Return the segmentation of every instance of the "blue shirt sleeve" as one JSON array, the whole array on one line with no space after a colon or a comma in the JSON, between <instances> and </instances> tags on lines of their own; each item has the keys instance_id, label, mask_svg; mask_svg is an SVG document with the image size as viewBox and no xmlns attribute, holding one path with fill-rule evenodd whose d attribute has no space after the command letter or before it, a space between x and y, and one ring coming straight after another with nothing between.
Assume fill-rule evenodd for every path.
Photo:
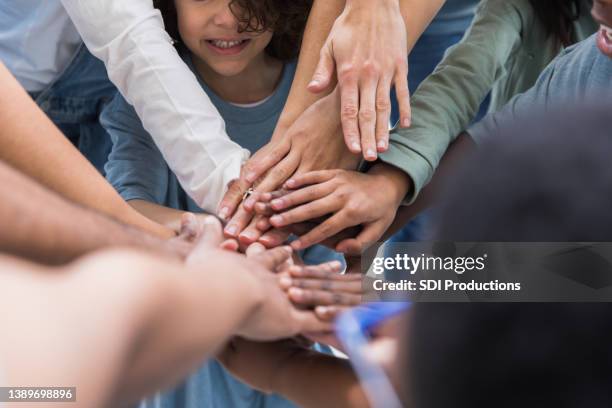
<instances>
[{"instance_id":1,"label":"blue shirt sleeve","mask_svg":"<svg viewBox=\"0 0 612 408\"><path fill-rule=\"evenodd\" d=\"M476 143L479 144L499 133L499 130L506 128L516 121L523 117L532 113L534 109L546 109L549 92L549 87L555 72L555 62L553 61L542 73L534 86L524 93L515 96L502 108L498 111L489 114L479 122L470 127L467 132Z\"/></svg>"},{"instance_id":2,"label":"blue shirt sleeve","mask_svg":"<svg viewBox=\"0 0 612 408\"><path fill-rule=\"evenodd\" d=\"M104 110L100 119L102 125L110 135L113 143L113 147L105 168L108 181L126 201L139 199L162 205L164 204L168 188L169 178L169 169L162 155L149 134L144 128L133 107L118 93L111 103Z\"/></svg>"}]
</instances>

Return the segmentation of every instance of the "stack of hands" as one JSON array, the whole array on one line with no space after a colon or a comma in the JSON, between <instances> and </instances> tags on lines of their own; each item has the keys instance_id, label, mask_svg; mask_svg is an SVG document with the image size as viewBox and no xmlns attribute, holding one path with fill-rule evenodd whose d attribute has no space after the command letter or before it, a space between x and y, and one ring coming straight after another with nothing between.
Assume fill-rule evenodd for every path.
<instances>
[{"instance_id":1,"label":"stack of hands","mask_svg":"<svg viewBox=\"0 0 612 408\"><path fill-rule=\"evenodd\" d=\"M342 264L336 261L314 266L303 265L290 246L280 246L270 249L258 242L245 246L233 239L224 239L221 224L215 217L188 213L183 216L180 235L170 245L181 247L180 252L191 246L190 250L186 252L185 264L189 269L200 269L202 265L209 265L213 259L216 267L205 269L221 273L226 270L239 271L251 282L252 290L259 294L258 304L250 318L246 320L243 327L238 331L239 335L252 340L264 341L281 339L301 335L319 340L326 339L333 343L333 323L337 315L348 308L360 304L362 296L362 276L358 273L350 273L342 274Z\"/></svg>"},{"instance_id":2,"label":"stack of hands","mask_svg":"<svg viewBox=\"0 0 612 408\"><path fill-rule=\"evenodd\" d=\"M411 122L410 102L407 79L408 71L407 54L408 46L406 27L398 1L383 1L374 5L367 2L348 2L341 16L337 19L321 52L320 61L307 87L312 93L324 95L313 104L304 103L304 110L295 112L295 104L284 110L271 142L255 154L244 166L240 179L233 182L220 205L219 216L228 222L225 231L226 236L237 239L245 245L259 242L270 249L283 243L291 232L300 236L290 245L295 249L304 249L319 242L348 255L359 255L366 245L378 241L394 220L396 212L412 185L410 177L397 168L378 161L378 154L389 149L389 124L391 113L390 88L395 87L400 113L400 126L409 127ZM373 164L366 174L357 171L362 159Z\"/></svg>"}]
</instances>

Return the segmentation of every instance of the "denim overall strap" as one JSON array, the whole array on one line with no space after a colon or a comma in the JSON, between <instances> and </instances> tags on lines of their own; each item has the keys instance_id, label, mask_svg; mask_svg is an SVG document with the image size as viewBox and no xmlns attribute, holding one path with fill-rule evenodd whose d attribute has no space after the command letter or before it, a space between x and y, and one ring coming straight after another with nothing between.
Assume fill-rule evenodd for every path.
<instances>
[{"instance_id":1,"label":"denim overall strap","mask_svg":"<svg viewBox=\"0 0 612 408\"><path fill-rule=\"evenodd\" d=\"M117 91L108 78L103 62L95 58L82 43L67 67L45 90L33 96L38 105L92 164L104 175L103 169L112 145L110 138L99 122L99 117L106 104L113 98Z\"/></svg>"}]
</instances>

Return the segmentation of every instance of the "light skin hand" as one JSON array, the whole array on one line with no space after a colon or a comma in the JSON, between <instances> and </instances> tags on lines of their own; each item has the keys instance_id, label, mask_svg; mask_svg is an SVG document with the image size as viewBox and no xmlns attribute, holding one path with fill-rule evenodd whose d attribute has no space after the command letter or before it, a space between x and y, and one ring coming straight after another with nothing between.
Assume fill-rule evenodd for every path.
<instances>
[{"instance_id":1,"label":"light skin hand","mask_svg":"<svg viewBox=\"0 0 612 408\"><path fill-rule=\"evenodd\" d=\"M356 169L361 159L347 149L341 138L341 128L338 122L339 112L339 94L334 92L311 106L289 129L283 137L273 141L255 154L243 169L243 174L255 174L257 177L262 170L274 166L257 184L256 192L267 192L279 188L290 176L303 174L316 169ZM229 236L237 238L252 220L252 213L256 198L252 196L241 205L243 194L251 183L242 179L231 185L222 202L220 215L231 214L237 209L224 231ZM257 239L251 232L252 238Z\"/></svg>"},{"instance_id":2,"label":"light skin hand","mask_svg":"<svg viewBox=\"0 0 612 408\"><path fill-rule=\"evenodd\" d=\"M303 249L318 243L350 227L362 225L363 229L354 240L361 244L374 242L381 237L393 220L398 207L410 188L411 184L410 178L400 170L385 164L375 165L368 174L339 170L312 172L302 176L293 177L286 183L286 187L295 190L281 198L270 201L271 208L278 213L270 218L270 223L277 228L332 214L329 218L291 244L294 249ZM339 243L335 250L342 252L346 246L352 244L353 238Z\"/></svg>"},{"instance_id":3,"label":"light skin hand","mask_svg":"<svg viewBox=\"0 0 612 408\"><path fill-rule=\"evenodd\" d=\"M369 161L377 160L377 153L386 151L389 144L389 134L388 130L391 111L390 90L395 85L400 112L400 126L409 127L411 120L410 102L407 78L408 74L407 52L408 46L406 25L401 12L399 0L385 0L374 2L367 0L347 0L345 10L336 21L320 54L320 60L308 89L313 92L321 92L328 88L336 72L341 95L341 117L344 136L348 148L354 153L363 152L363 157Z\"/></svg>"}]
</instances>

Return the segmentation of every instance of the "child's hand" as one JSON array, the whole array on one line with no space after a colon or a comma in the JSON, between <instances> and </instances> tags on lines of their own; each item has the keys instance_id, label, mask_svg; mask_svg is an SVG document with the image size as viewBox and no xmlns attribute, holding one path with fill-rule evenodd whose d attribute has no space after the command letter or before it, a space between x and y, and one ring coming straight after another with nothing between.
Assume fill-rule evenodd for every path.
<instances>
[{"instance_id":1,"label":"child's hand","mask_svg":"<svg viewBox=\"0 0 612 408\"><path fill-rule=\"evenodd\" d=\"M356 245L362 247L379 239L392 222L399 206L413 184L409 177L399 169L385 164L377 164L368 174L342 170L317 171L294 177L285 183L285 189L293 189L282 196L270 194L258 198L263 201L270 198L269 207L276 214L270 217L269 222L272 226L279 228L332 214L329 218L291 244L294 249L303 249L318 243L350 227L362 225L363 229L355 239L344 240L337 245L336 250L342 252Z\"/></svg>"}]
</instances>

